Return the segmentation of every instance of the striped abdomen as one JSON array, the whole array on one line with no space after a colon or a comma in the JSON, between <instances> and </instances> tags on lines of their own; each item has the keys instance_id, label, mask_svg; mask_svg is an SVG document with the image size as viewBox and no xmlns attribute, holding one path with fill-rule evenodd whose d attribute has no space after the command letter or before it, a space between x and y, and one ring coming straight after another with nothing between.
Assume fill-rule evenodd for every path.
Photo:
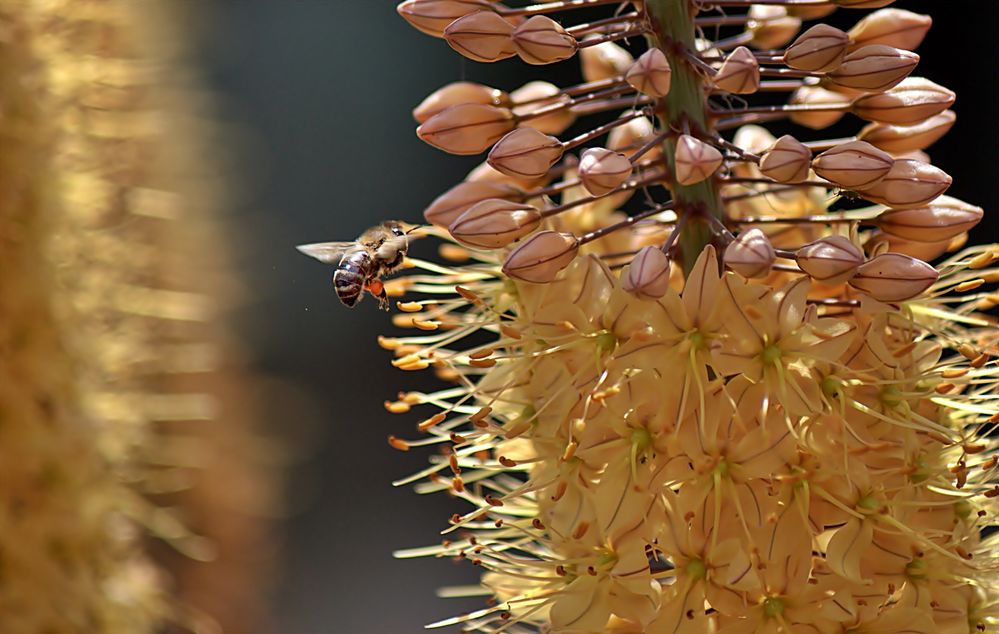
<instances>
[{"instance_id":1,"label":"striped abdomen","mask_svg":"<svg viewBox=\"0 0 999 634\"><path fill-rule=\"evenodd\" d=\"M333 281L336 293L343 304L352 308L359 300L363 292L365 283L371 275L372 259L366 251L358 250L346 254L342 257L333 277Z\"/></svg>"}]
</instances>

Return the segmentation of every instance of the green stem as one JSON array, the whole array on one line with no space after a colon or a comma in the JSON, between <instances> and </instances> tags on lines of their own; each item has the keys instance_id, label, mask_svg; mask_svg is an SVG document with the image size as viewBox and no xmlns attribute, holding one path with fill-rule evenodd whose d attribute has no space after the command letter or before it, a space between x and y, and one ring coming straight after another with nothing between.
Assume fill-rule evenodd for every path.
<instances>
[{"instance_id":1,"label":"green stem","mask_svg":"<svg viewBox=\"0 0 999 634\"><path fill-rule=\"evenodd\" d=\"M667 57L672 69L671 87L668 95L656 103L656 111L664 129L688 133L703 138L710 138L706 120L706 89L703 78L686 58L684 51L695 51L695 23L690 0L645 0L652 28L650 44L661 49ZM671 181L670 185L676 213L685 217L679 245L684 271L690 271L695 261L706 245L713 242L715 237L709 217L724 218L724 207L715 178L710 178L702 182L686 186ZM670 173L674 173L675 155L675 136L664 141L664 150L669 162Z\"/></svg>"}]
</instances>

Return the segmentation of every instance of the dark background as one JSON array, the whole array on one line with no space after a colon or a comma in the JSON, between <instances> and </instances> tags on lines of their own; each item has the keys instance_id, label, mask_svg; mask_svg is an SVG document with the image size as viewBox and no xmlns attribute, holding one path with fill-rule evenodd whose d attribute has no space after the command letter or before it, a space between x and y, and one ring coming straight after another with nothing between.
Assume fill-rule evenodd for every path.
<instances>
[{"instance_id":1,"label":"dark background","mask_svg":"<svg viewBox=\"0 0 999 634\"><path fill-rule=\"evenodd\" d=\"M396 417L385 412L380 403L400 390L434 387L430 377L394 370L374 338L392 330L389 317L369 299L353 311L340 306L332 292L329 269L295 252L294 244L349 238L386 217L420 221L423 207L481 159L446 156L417 140L409 110L434 89L450 81L470 79L508 90L539 77L564 85L578 76L576 59L550 68L529 67L513 59L489 66L462 59L443 42L418 33L397 16L390 0L218 0L202 4L202 72L218 99L218 117L229 128L237 196L230 227L250 292L237 317L258 369L297 387L314 404L306 418L278 398L266 412L276 430L286 432L296 451L290 486L285 555L275 594L278 631L289 634L418 632L426 622L454 614L463 606L434 597L436 586L473 581L472 566L436 560L393 561L393 549L435 543L447 517L462 506L444 496L419 497L409 489L392 489L390 481L423 467L427 452L399 453L386 445L388 433L412 437L419 412ZM916 72L958 92L958 121L952 133L929 150L935 163L956 178L950 194L986 208L988 216L972 240L995 240L999 231L999 124L996 37L999 3L990 0L902 1L896 7L934 14L936 23L919 52L924 58ZM845 28L866 11L838 11L834 23ZM846 134L863 125L848 118Z\"/></svg>"}]
</instances>

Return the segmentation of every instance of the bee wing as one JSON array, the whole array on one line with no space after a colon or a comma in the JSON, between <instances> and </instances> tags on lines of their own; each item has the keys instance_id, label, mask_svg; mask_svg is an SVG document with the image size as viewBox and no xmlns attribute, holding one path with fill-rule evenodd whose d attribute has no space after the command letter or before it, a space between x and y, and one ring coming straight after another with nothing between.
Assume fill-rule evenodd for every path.
<instances>
[{"instance_id":1,"label":"bee wing","mask_svg":"<svg viewBox=\"0 0 999 634\"><path fill-rule=\"evenodd\" d=\"M349 241L347 242L330 242L299 245L296 248L302 253L325 263L338 264L343 255L357 246L356 242Z\"/></svg>"}]
</instances>

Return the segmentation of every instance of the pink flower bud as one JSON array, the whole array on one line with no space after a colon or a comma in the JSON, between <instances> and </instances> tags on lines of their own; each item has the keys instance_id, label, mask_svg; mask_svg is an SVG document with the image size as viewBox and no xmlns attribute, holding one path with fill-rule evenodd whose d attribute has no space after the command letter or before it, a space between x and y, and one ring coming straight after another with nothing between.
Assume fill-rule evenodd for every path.
<instances>
[{"instance_id":1,"label":"pink flower bud","mask_svg":"<svg viewBox=\"0 0 999 634\"><path fill-rule=\"evenodd\" d=\"M932 17L900 9L885 9L867 15L848 32L854 48L875 44L885 45L907 50L915 50L922 42L932 24Z\"/></svg>"},{"instance_id":2,"label":"pink flower bud","mask_svg":"<svg viewBox=\"0 0 999 634\"><path fill-rule=\"evenodd\" d=\"M579 246L578 239L571 233L548 231L541 231L529 237L508 255L502 269L506 276L524 281L536 283L547 283L552 281L560 271L570 264L577 254Z\"/></svg>"},{"instance_id":3,"label":"pink flower bud","mask_svg":"<svg viewBox=\"0 0 999 634\"><path fill-rule=\"evenodd\" d=\"M746 30L752 37L752 46L761 49L773 49L783 47L796 36L801 27L801 22L799 18L789 16L787 11L784 7L773 5L752 5L748 13L750 19L746 25Z\"/></svg>"},{"instance_id":4,"label":"pink flower bud","mask_svg":"<svg viewBox=\"0 0 999 634\"><path fill-rule=\"evenodd\" d=\"M911 73L919 62L919 56L912 52L883 45L869 45L856 50L845 57L841 65L826 75L835 84L853 89L873 92L887 90L897 85Z\"/></svg>"},{"instance_id":5,"label":"pink flower bud","mask_svg":"<svg viewBox=\"0 0 999 634\"><path fill-rule=\"evenodd\" d=\"M672 72L668 60L663 52L657 48L650 48L634 62L628 70L625 76L628 83L639 92L657 98L664 97L669 93Z\"/></svg>"},{"instance_id":6,"label":"pink flower bud","mask_svg":"<svg viewBox=\"0 0 999 634\"><path fill-rule=\"evenodd\" d=\"M758 90L760 82L760 72L759 65L754 55L748 48L740 46L733 51L725 60L712 80L716 87L733 94L752 94Z\"/></svg>"},{"instance_id":7,"label":"pink flower bud","mask_svg":"<svg viewBox=\"0 0 999 634\"><path fill-rule=\"evenodd\" d=\"M445 28L444 36L450 46L461 55L473 60L483 62L493 62L514 56L516 52L512 37L515 26L490 9L466 15L456 20Z\"/></svg>"},{"instance_id":8,"label":"pink flower bud","mask_svg":"<svg viewBox=\"0 0 999 634\"><path fill-rule=\"evenodd\" d=\"M503 91L480 84L462 81L448 84L439 89L424 99L413 111L413 117L419 123L423 123L434 115L453 105L468 104L480 104L505 107L510 107L510 97Z\"/></svg>"},{"instance_id":9,"label":"pink flower bud","mask_svg":"<svg viewBox=\"0 0 999 634\"><path fill-rule=\"evenodd\" d=\"M556 138L529 127L523 127L510 132L499 141L489 153L487 162L499 171L508 175L521 178L539 178L548 173L549 169L559 161L564 153L562 143Z\"/></svg>"},{"instance_id":10,"label":"pink flower bud","mask_svg":"<svg viewBox=\"0 0 999 634\"><path fill-rule=\"evenodd\" d=\"M524 103L513 107L513 113L518 116L525 116L542 109L550 108L556 104L567 104L571 99L561 92L557 86L548 82L540 81L532 81L512 92L509 96L515 104ZM561 133L574 123L576 116L571 108L567 108L555 109L550 113L528 119L523 125L533 128L547 134L557 135Z\"/></svg>"},{"instance_id":11,"label":"pink flower bud","mask_svg":"<svg viewBox=\"0 0 999 634\"><path fill-rule=\"evenodd\" d=\"M890 171L895 161L890 155L865 142L853 141L836 146L818 155L812 162L812 167L817 174L844 189L857 190L865 190L880 182Z\"/></svg>"},{"instance_id":12,"label":"pink flower bud","mask_svg":"<svg viewBox=\"0 0 999 634\"><path fill-rule=\"evenodd\" d=\"M653 246L646 246L638 252L622 276L621 285L624 290L644 299L657 299L663 297L669 289L670 283L670 259L661 249Z\"/></svg>"},{"instance_id":13,"label":"pink flower bud","mask_svg":"<svg viewBox=\"0 0 999 634\"><path fill-rule=\"evenodd\" d=\"M448 153L461 155L476 154L483 152L503 136L515 128L516 122L511 112L504 108L480 104L462 104L452 106L433 116L417 128L417 134L423 141Z\"/></svg>"},{"instance_id":14,"label":"pink flower bud","mask_svg":"<svg viewBox=\"0 0 999 634\"><path fill-rule=\"evenodd\" d=\"M534 231L541 223L541 216L538 210L532 206L499 199L487 199L471 207L454 220L448 228L451 235L459 242L467 246L490 249L502 248L514 241Z\"/></svg>"},{"instance_id":15,"label":"pink flower bud","mask_svg":"<svg viewBox=\"0 0 999 634\"><path fill-rule=\"evenodd\" d=\"M812 105L816 106L846 104L848 100L841 94L816 86L804 86L793 93L789 103L796 105ZM844 115L846 110L828 110L830 111L791 112L791 120L799 125L816 130L823 129L837 123Z\"/></svg>"},{"instance_id":16,"label":"pink flower bud","mask_svg":"<svg viewBox=\"0 0 999 634\"><path fill-rule=\"evenodd\" d=\"M575 55L578 48L578 44L575 38L571 35L560 25L552 19L542 15L536 15L519 25L513 32L513 40L517 53L522 60L530 64L537 65L549 64L568 59Z\"/></svg>"},{"instance_id":17,"label":"pink flower bud","mask_svg":"<svg viewBox=\"0 0 999 634\"><path fill-rule=\"evenodd\" d=\"M625 49L613 42L606 42L584 48L579 51L583 78L587 82L591 82L605 80L625 74L634 61L632 55Z\"/></svg>"},{"instance_id":18,"label":"pink flower bud","mask_svg":"<svg viewBox=\"0 0 999 634\"><path fill-rule=\"evenodd\" d=\"M816 20L827 16L835 12L837 7L830 5L790 5L786 7L788 15L804 20Z\"/></svg>"},{"instance_id":19,"label":"pink flower bud","mask_svg":"<svg viewBox=\"0 0 999 634\"><path fill-rule=\"evenodd\" d=\"M632 165L625 155L605 148L589 148L582 154L578 169L580 178L587 191L594 196L603 196L619 187L629 178L632 172Z\"/></svg>"},{"instance_id":20,"label":"pink flower bud","mask_svg":"<svg viewBox=\"0 0 999 634\"><path fill-rule=\"evenodd\" d=\"M923 206L933 201L950 187L953 179L942 170L928 163L909 159L898 159L886 176L879 182L862 192L865 199L897 209L905 209Z\"/></svg>"},{"instance_id":21,"label":"pink flower bud","mask_svg":"<svg viewBox=\"0 0 999 634\"><path fill-rule=\"evenodd\" d=\"M889 153L898 154L924 149L937 141L949 131L956 120L956 116L953 111L947 110L916 125L908 126L903 126L880 123L872 123L864 127L857 137Z\"/></svg>"},{"instance_id":22,"label":"pink flower bud","mask_svg":"<svg viewBox=\"0 0 999 634\"><path fill-rule=\"evenodd\" d=\"M640 117L630 121L626 124L615 127L608 136L607 147L612 150L622 152L636 150L648 143L656 134L653 124L647 117ZM661 149L657 146L642 157L646 160L657 158L661 155Z\"/></svg>"},{"instance_id":23,"label":"pink flower bud","mask_svg":"<svg viewBox=\"0 0 999 634\"><path fill-rule=\"evenodd\" d=\"M436 198L424 211L424 218L431 224L446 227L469 208L486 199L517 199L524 195L522 191L515 187L507 184L484 181L467 181L458 184Z\"/></svg>"},{"instance_id":24,"label":"pink flower bud","mask_svg":"<svg viewBox=\"0 0 999 634\"><path fill-rule=\"evenodd\" d=\"M889 209L878 216L875 223L883 232L905 239L920 242L935 242L948 240L969 230L978 224L983 216L983 209L947 196L941 196L927 206L907 209Z\"/></svg>"},{"instance_id":25,"label":"pink flower bud","mask_svg":"<svg viewBox=\"0 0 999 634\"><path fill-rule=\"evenodd\" d=\"M870 250L879 247L878 243L887 243L887 251L904 254L925 262L929 262L948 252L961 248L967 242L967 233L962 233L950 239L934 242L919 242L909 240L880 231L874 231L865 246Z\"/></svg>"},{"instance_id":26,"label":"pink flower bud","mask_svg":"<svg viewBox=\"0 0 999 634\"><path fill-rule=\"evenodd\" d=\"M929 264L906 255L890 252L881 254L859 267L855 275L849 282L850 286L869 295L877 300L885 302L900 302L916 297L930 287L939 277L938 272Z\"/></svg>"},{"instance_id":27,"label":"pink flower bud","mask_svg":"<svg viewBox=\"0 0 999 634\"><path fill-rule=\"evenodd\" d=\"M840 64L849 45L849 38L847 34L840 30L825 24L817 24L798 37L795 41L784 53L783 60L789 67L800 70L816 72L823 72L837 68Z\"/></svg>"},{"instance_id":28,"label":"pink flower bud","mask_svg":"<svg viewBox=\"0 0 999 634\"><path fill-rule=\"evenodd\" d=\"M753 228L739 234L734 241L727 246L724 253L724 263L727 267L745 277L750 278L765 277L770 271L776 259L776 253L770 241L764 233L758 228Z\"/></svg>"},{"instance_id":29,"label":"pink flower bud","mask_svg":"<svg viewBox=\"0 0 999 634\"><path fill-rule=\"evenodd\" d=\"M805 246L796 251L795 258L798 266L814 280L831 285L839 284L847 281L854 276L858 267L864 263L865 259L863 251L848 239L842 236L828 236Z\"/></svg>"},{"instance_id":30,"label":"pink flower bud","mask_svg":"<svg viewBox=\"0 0 999 634\"><path fill-rule=\"evenodd\" d=\"M490 9L490 3L486 0L407 0L397 6L397 13L414 27L424 33L439 38L443 37L445 28L455 20L473 12Z\"/></svg>"},{"instance_id":31,"label":"pink flower bud","mask_svg":"<svg viewBox=\"0 0 999 634\"><path fill-rule=\"evenodd\" d=\"M954 104L956 95L950 90L923 78L908 78L896 87L884 93L863 96L855 100L850 110L858 116L869 121L900 125L911 125L919 123L944 111Z\"/></svg>"},{"instance_id":32,"label":"pink flower bud","mask_svg":"<svg viewBox=\"0 0 999 634\"><path fill-rule=\"evenodd\" d=\"M716 148L689 135L684 134L677 139L675 154L675 177L678 183L685 185L689 185L703 181L712 175L723 162L723 156Z\"/></svg>"},{"instance_id":33,"label":"pink flower bud","mask_svg":"<svg viewBox=\"0 0 999 634\"><path fill-rule=\"evenodd\" d=\"M811 165L812 154L810 149L790 135L785 135L776 141L761 157L759 165L760 171L765 175L781 183L800 183L808 178Z\"/></svg>"}]
</instances>

